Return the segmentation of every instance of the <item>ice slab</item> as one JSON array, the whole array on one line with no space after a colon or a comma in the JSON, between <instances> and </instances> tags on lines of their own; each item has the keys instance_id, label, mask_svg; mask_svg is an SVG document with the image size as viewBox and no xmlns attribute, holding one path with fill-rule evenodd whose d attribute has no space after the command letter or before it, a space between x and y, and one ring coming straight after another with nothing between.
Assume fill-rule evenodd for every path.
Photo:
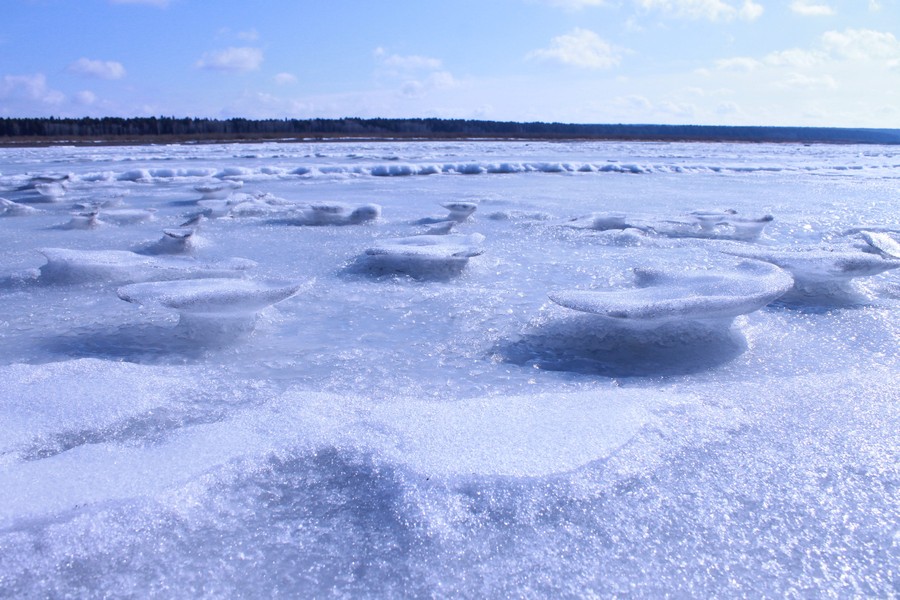
<instances>
[{"instance_id":1,"label":"ice slab","mask_svg":"<svg viewBox=\"0 0 900 600\"><path fill-rule=\"evenodd\" d=\"M128 251L110 250L80 250L57 248L44 248L37 250L47 258L47 263L40 267L40 281L44 283L84 283L101 281L119 283L194 278L241 278L245 272L257 264L245 259L234 259L212 263L204 263L188 257L152 257Z\"/></svg>"},{"instance_id":2,"label":"ice slab","mask_svg":"<svg viewBox=\"0 0 900 600\"><path fill-rule=\"evenodd\" d=\"M739 315L755 311L774 301L789 290L793 284L791 277L781 269L759 261L744 261L730 268L722 266L712 269L687 269L680 271L664 271L656 269L634 269L634 288L619 290L566 290L549 293L550 300L567 308L599 315L622 322L654 326L674 320L730 320Z\"/></svg>"},{"instance_id":3,"label":"ice slab","mask_svg":"<svg viewBox=\"0 0 900 600\"><path fill-rule=\"evenodd\" d=\"M483 251L482 246L484 236L476 233L467 235L453 234L422 235L380 240L373 247L366 249L365 254L361 259L361 266L373 274L403 273L416 277L440 277L458 274L468 263L469 258L480 255Z\"/></svg>"},{"instance_id":4,"label":"ice slab","mask_svg":"<svg viewBox=\"0 0 900 600\"><path fill-rule=\"evenodd\" d=\"M137 250L138 253L149 255L190 255L194 253L205 244L205 241L196 234L196 229L191 227L182 227L178 228L168 228L163 230L163 235L159 240L144 245Z\"/></svg>"},{"instance_id":5,"label":"ice slab","mask_svg":"<svg viewBox=\"0 0 900 600\"><path fill-rule=\"evenodd\" d=\"M443 216L428 217L420 219L415 223L424 225L439 224L449 221L456 223L461 223L469 219L472 214L477 210L478 204L473 202L460 201L443 203L440 205L449 211L447 215Z\"/></svg>"}]
</instances>

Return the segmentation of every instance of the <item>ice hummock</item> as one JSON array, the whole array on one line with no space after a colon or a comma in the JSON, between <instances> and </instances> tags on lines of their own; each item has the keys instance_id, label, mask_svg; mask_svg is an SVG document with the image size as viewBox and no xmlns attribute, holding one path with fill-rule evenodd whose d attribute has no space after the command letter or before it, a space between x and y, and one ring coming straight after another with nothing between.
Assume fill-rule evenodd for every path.
<instances>
[{"instance_id":1,"label":"ice hummock","mask_svg":"<svg viewBox=\"0 0 900 600\"><path fill-rule=\"evenodd\" d=\"M427 234L398 238L389 238L377 240L375 245L365 250L364 255L358 259L356 267L375 275L404 274L419 278L443 278L458 275L467 266L469 259L483 253L483 243L485 238L482 234Z\"/></svg>"},{"instance_id":2,"label":"ice hummock","mask_svg":"<svg viewBox=\"0 0 900 600\"><path fill-rule=\"evenodd\" d=\"M747 217L739 215L733 208L723 210L696 210L680 216L661 218L655 215L620 213L595 213L575 219L566 224L571 227L601 231L634 229L648 234L675 238L686 237L748 241L757 241L765 229L775 218L771 215L765 215L758 217Z\"/></svg>"}]
</instances>

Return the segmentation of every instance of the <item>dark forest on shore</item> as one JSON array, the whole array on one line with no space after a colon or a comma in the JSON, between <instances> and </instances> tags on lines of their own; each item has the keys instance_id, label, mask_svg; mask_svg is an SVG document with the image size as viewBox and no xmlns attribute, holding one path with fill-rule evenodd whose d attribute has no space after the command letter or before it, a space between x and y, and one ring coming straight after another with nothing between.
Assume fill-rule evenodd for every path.
<instances>
[{"instance_id":1,"label":"dark forest on shore","mask_svg":"<svg viewBox=\"0 0 900 600\"><path fill-rule=\"evenodd\" d=\"M239 118L224 119L159 117L49 118L0 118L0 144L107 143L142 143L240 141L283 139L301 140L354 138L379 139L523 139L559 140L568 139L654 141L712 141L735 142L900 144L900 129L681 125L617 124L579 124L424 118L404 119L381 118L301 119L271 119L255 120Z\"/></svg>"}]
</instances>

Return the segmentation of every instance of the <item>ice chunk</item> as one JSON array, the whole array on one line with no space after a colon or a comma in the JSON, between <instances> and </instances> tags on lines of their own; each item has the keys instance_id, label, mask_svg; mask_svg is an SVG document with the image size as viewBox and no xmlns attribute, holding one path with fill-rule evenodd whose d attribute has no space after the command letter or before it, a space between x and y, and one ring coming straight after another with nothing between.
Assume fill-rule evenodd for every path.
<instances>
[{"instance_id":1,"label":"ice chunk","mask_svg":"<svg viewBox=\"0 0 900 600\"><path fill-rule=\"evenodd\" d=\"M744 241L754 241L758 239L767 225L775 219L769 214L761 217L743 217L738 215L736 211L729 209L712 211L695 211L679 217L661 219L655 216L635 214L613 213L595 213L572 220L566 225L576 228L601 231L629 229L636 229L652 234L668 237L690 237Z\"/></svg>"},{"instance_id":2,"label":"ice chunk","mask_svg":"<svg viewBox=\"0 0 900 600\"><path fill-rule=\"evenodd\" d=\"M217 183L198 185L194 187L195 191L201 193L203 199L212 199L227 198L233 192L243 186L243 182L238 180L225 180Z\"/></svg>"},{"instance_id":3,"label":"ice chunk","mask_svg":"<svg viewBox=\"0 0 900 600\"><path fill-rule=\"evenodd\" d=\"M549 293L550 300L570 309L597 314L607 318L636 325L656 326L675 320L730 320L737 316L758 310L781 296L791 288L793 281L787 273L772 265L757 261L744 261L731 268L693 269L666 271L651 269L634 269L635 288L620 290L570 290Z\"/></svg>"},{"instance_id":4,"label":"ice chunk","mask_svg":"<svg viewBox=\"0 0 900 600\"><path fill-rule=\"evenodd\" d=\"M155 207L142 209L134 208L110 208L101 210L101 217L103 221L109 222L121 225L135 224L154 220L156 211Z\"/></svg>"},{"instance_id":5,"label":"ice chunk","mask_svg":"<svg viewBox=\"0 0 900 600\"><path fill-rule=\"evenodd\" d=\"M40 268L40 280L45 283L83 283L103 281L117 283L196 278L221 278L242 277L245 271L255 266L253 261L237 259L215 263L203 263L187 257L151 257L128 251L108 250L77 250L57 248L46 248L37 250L47 258L47 263Z\"/></svg>"},{"instance_id":6,"label":"ice chunk","mask_svg":"<svg viewBox=\"0 0 900 600\"><path fill-rule=\"evenodd\" d=\"M5 217L22 216L39 213L41 211L30 206L14 202L4 198L0 198L0 217Z\"/></svg>"},{"instance_id":7,"label":"ice chunk","mask_svg":"<svg viewBox=\"0 0 900 600\"><path fill-rule=\"evenodd\" d=\"M452 234L440 235L425 235L379 240L375 246L367 249L361 260L361 265L369 272L378 275L396 273L401 273L420 278L445 277L459 274L468 263L469 258L480 255L483 251L482 246L485 237L478 233L467 235Z\"/></svg>"},{"instance_id":8,"label":"ice chunk","mask_svg":"<svg viewBox=\"0 0 900 600\"><path fill-rule=\"evenodd\" d=\"M98 209L86 212L74 214L69 222L58 226L59 229L70 230L89 230L96 229L106 224L105 222L100 220Z\"/></svg>"}]
</instances>

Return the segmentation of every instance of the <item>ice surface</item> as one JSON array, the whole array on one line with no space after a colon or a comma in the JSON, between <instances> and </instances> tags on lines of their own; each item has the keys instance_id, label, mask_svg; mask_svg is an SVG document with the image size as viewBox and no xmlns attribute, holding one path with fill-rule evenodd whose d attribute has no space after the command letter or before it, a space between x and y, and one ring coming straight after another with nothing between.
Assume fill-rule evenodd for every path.
<instances>
[{"instance_id":1,"label":"ice surface","mask_svg":"<svg viewBox=\"0 0 900 600\"><path fill-rule=\"evenodd\" d=\"M343 142L0 149L0 196L33 212L0 221L0 597L891 597L897 594L900 449L900 282L896 256L899 155L895 147L564 142ZM822 292L762 305L786 280L780 268L726 252L812 259L796 270ZM60 228L77 214L100 209L153 215L91 229ZM377 204L379 215L360 226L294 227L293 223L343 221L358 207ZM645 323L562 307L547 297L562 291L582 309L611 308L648 319ZM269 282L308 282L301 292L267 309ZM421 276L358 268L378 255ZM35 187L57 182L66 192L50 203ZM632 294L648 295L633 313ZM122 302L116 290L147 304ZM849 289L854 302L833 301Z\"/></svg>"}]
</instances>

